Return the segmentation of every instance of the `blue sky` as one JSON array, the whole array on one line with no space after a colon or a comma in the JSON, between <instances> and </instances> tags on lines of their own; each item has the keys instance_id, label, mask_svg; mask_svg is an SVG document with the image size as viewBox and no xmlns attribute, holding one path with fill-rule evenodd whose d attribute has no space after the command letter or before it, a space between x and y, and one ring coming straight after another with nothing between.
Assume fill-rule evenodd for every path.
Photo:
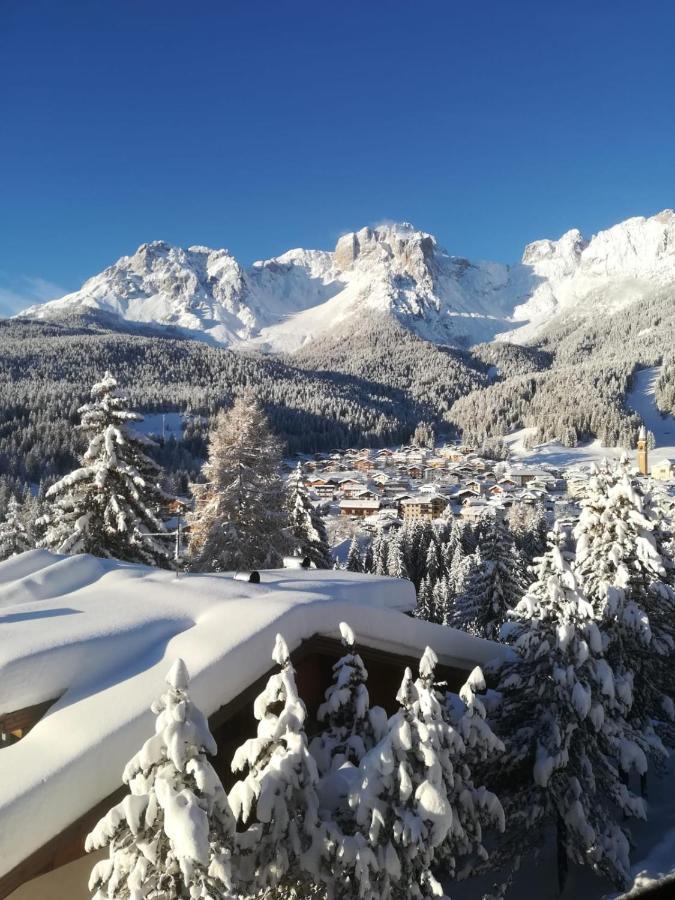
<instances>
[{"instance_id":1,"label":"blue sky","mask_svg":"<svg viewBox=\"0 0 675 900\"><path fill-rule=\"evenodd\" d=\"M331 247L341 233L386 219L407 220L433 233L451 253L514 262L530 239L558 236L572 226L590 233L632 215L647 215L675 204L675 117L673 109L675 5L667 0L567 2L412 0L274 0L0 0L0 313L77 288L83 280L149 239L227 247L243 262L275 255L293 246Z\"/></svg>"}]
</instances>

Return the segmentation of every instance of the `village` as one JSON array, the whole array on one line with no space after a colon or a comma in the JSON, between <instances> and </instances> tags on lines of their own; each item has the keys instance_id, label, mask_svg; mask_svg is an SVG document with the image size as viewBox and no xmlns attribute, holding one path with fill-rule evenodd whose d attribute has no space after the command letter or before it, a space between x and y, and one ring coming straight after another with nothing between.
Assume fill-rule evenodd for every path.
<instances>
[{"instance_id":1,"label":"village","mask_svg":"<svg viewBox=\"0 0 675 900\"><path fill-rule=\"evenodd\" d=\"M550 522L578 515L576 500L588 475L587 466L558 467L484 458L476 447L459 443L445 443L435 448L407 445L394 449L347 449L301 457L299 463L310 498L325 517L332 535L350 534L359 529L370 531L395 528L412 519L431 521L456 517L474 524L485 516L503 517L514 504L541 505ZM638 439L637 466L640 474L661 482L671 482L675 474L670 460L659 461L650 468L645 430L641 429Z\"/></svg>"}]
</instances>

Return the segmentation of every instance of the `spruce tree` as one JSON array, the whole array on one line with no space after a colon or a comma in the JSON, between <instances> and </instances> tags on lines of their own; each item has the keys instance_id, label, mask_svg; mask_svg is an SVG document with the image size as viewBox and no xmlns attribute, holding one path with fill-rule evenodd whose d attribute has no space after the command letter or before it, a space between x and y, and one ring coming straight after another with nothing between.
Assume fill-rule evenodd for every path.
<instances>
[{"instance_id":1,"label":"spruce tree","mask_svg":"<svg viewBox=\"0 0 675 900\"><path fill-rule=\"evenodd\" d=\"M508 528L500 517L494 516L481 521L481 536L478 549L474 555L471 572L463 594L457 599L455 622L457 626L481 636L493 639L498 636L500 627L506 619L508 610L514 607L524 593L526 583L523 574L524 565L515 547Z\"/></svg>"},{"instance_id":2,"label":"spruce tree","mask_svg":"<svg viewBox=\"0 0 675 900\"><path fill-rule=\"evenodd\" d=\"M386 574L392 577L399 578L408 578L408 573L405 566L404 553L404 539L403 528L397 532L389 534L389 540L384 541L388 549L386 554L387 568Z\"/></svg>"},{"instance_id":3,"label":"spruce tree","mask_svg":"<svg viewBox=\"0 0 675 900\"><path fill-rule=\"evenodd\" d=\"M443 784L442 771L432 736L420 709L418 691L408 667L397 695L399 710L390 718L385 736L361 762L361 780L350 796L358 832L368 837L373 856L355 877L360 881L360 890L352 895L387 900L423 900L444 895L434 869L437 850L447 838L453 819L453 813Z\"/></svg>"},{"instance_id":4,"label":"spruce tree","mask_svg":"<svg viewBox=\"0 0 675 900\"><path fill-rule=\"evenodd\" d=\"M625 463L613 468L606 466L591 478L575 534L577 541L576 571L607 636L606 655L620 683L621 690L616 702L622 703L623 710L644 733L644 739L659 757L665 753L653 731L651 722L666 719L672 721L675 692L675 675L672 659L675 648L675 592L672 585L675 566L668 552L667 537L670 527L650 492L642 486L642 481L630 475Z\"/></svg>"},{"instance_id":5,"label":"spruce tree","mask_svg":"<svg viewBox=\"0 0 675 900\"><path fill-rule=\"evenodd\" d=\"M405 575L399 577L405 577L412 581L417 590L426 573L429 546L435 539L434 530L430 523L417 520L413 520L405 523L399 532L401 550Z\"/></svg>"},{"instance_id":6,"label":"spruce tree","mask_svg":"<svg viewBox=\"0 0 675 900\"><path fill-rule=\"evenodd\" d=\"M356 535L354 535L351 541L346 562L346 569L351 572L360 573L364 571L362 558L359 543Z\"/></svg>"},{"instance_id":7,"label":"spruce tree","mask_svg":"<svg viewBox=\"0 0 675 900\"><path fill-rule=\"evenodd\" d=\"M504 811L496 795L485 788L474 784L470 760L481 762L493 759L504 750L503 744L493 733L486 720L486 710L477 692L486 688L480 668L474 669L460 691L460 697L464 705L461 715L456 717L439 685L435 684L435 671L438 660L435 653L428 646L420 662L418 679L415 684L420 717L427 727L430 743L436 756L441 775L442 793L446 795L453 812L451 827L436 854L436 867L453 879L460 873L465 878L475 866L483 864L488 854L483 842L483 827L494 827L502 833L505 828Z\"/></svg>"},{"instance_id":8,"label":"spruce tree","mask_svg":"<svg viewBox=\"0 0 675 900\"><path fill-rule=\"evenodd\" d=\"M307 559L318 569L331 569L332 563L325 524L322 516L313 506L304 483L301 464L299 463L290 481L288 493L289 528L294 547L294 552L303 559Z\"/></svg>"},{"instance_id":9,"label":"spruce tree","mask_svg":"<svg viewBox=\"0 0 675 900\"><path fill-rule=\"evenodd\" d=\"M155 897L167 900L234 900L233 873L234 822L224 789L206 756L215 754L217 749L206 719L189 697L189 678L184 662L178 659L167 676L168 689L152 707L157 717L155 733L125 767L123 778L131 792L97 824L86 840L87 852L109 847L109 856L94 866L89 884L95 900L126 900Z\"/></svg>"},{"instance_id":10,"label":"spruce tree","mask_svg":"<svg viewBox=\"0 0 675 900\"><path fill-rule=\"evenodd\" d=\"M389 572L389 539L391 532L387 535L380 529L378 531L373 543L374 573L378 575L387 575Z\"/></svg>"},{"instance_id":11,"label":"spruce tree","mask_svg":"<svg viewBox=\"0 0 675 900\"><path fill-rule=\"evenodd\" d=\"M369 539L366 548L363 560L363 572L369 574L373 574L375 566L374 551L373 541Z\"/></svg>"},{"instance_id":12,"label":"spruce tree","mask_svg":"<svg viewBox=\"0 0 675 900\"><path fill-rule=\"evenodd\" d=\"M455 612L456 596L448 578L444 576L437 580L433 590L432 598L433 612L433 621L449 626L453 625L455 618Z\"/></svg>"},{"instance_id":13,"label":"spruce tree","mask_svg":"<svg viewBox=\"0 0 675 900\"><path fill-rule=\"evenodd\" d=\"M319 773L323 775L330 771L336 771L346 763L358 766L366 753L377 743L386 713L379 707L371 709L367 685L368 674L361 657L355 650L355 635L347 623L340 623L341 638L345 653L333 666L333 682L325 692L325 701L318 707L317 720L325 725L322 730L312 741L310 750L317 763Z\"/></svg>"},{"instance_id":14,"label":"spruce tree","mask_svg":"<svg viewBox=\"0 0 675 900\"><path fill-rule=\"evenodd\" d=\"M645 817L644 802L629 791L620 770L644 772L647 764L636 733L613 703L620 685L603 652L603 636L593 610L560 546L563 538L558 531L552 535L548 551L536 564L536 580L511 614L503 632L520 660L503 664L497 688L502 700L495 714L495 727L506 743L506 753L492 773L506 811L509 828L500 852L501 862L510 868L518 859L524 847L536 847L552 825L557 833L560 888L564 882L568 857L580 865L587 865L619 887L626 886L629 876L629 840L622 823L625 816Z\"/></svg>"},{"instance_id":15,"label":"spruce tree","mask_svg":"<svg viewBox=\"0 0 675 900\"><path fill-rule=\"evenodd\" d=\"M257 736L248 740L235 752L232 763L233 772L247 771L244 778L235 784L229 794L229 801L236 821L247 829L237 837L240 860L240 891L251 896L290 898L311 893L320 876L322 832L319 827L317 786L318 773L315 761L309 752L304 728L306 709L298 694L294 672L287 646L281 635L277 635L273 657L280 670L272 676L254 704L254 715L258 721Z\"/></svg>"},{"instance_id":16,"label":"spruce tree","mask_svg":"<svg viewBox=\"0 0 675 900\"><path fill-rule=\"evenodd\" d=\"M88 447L81 459L81 466L48 489L45 495L50 504L46 515L44 545L59 554L90 553L97 556L166 567L172 565L173 543L167 535L164 522L168 505L175 500L162 489L162 469L146 454L155 444L133 429L131 424L142 421L142 416L128 410L128 400L118 392L116 379L109 372L92 389L92 402L80 407L81 421L79 431L88 439Z\"/></svg>"},{"instance_id":17,"label":"spruce tree","mask_svg":"<svg viewBox=\"0 0 675 900\"><path fill-rule=\"evenodd\" d=\"M474 560L473 556L468 556L464 554L460 545L455 550L447 576L450 588L455 597L463 595L466 590L468 581Z\"/></svg>"},{"instance_id":18,"label":"spruce tree","mask_svg":"<svg viewBox=\"0 0 675 900\"><path fill-rule=\"evenodd\" d=\"M189 518L191 533L189 549L190 567L197 571L226 571L280 566L284 555L292 550L293 545L288 532L288 518L283 481L280 474L281 448L278 440L271 430L263 410L250 392L245 392L236 398L232 409L218 412L210 433L208 459L203 468L205 485L195 485L195 511Z\"/></svg>"},{"instance_id":19,"label":"spruce tree","mask_svg":"<svg viewBox=\"0 0 675 900\"><path fill-rule=\"evenodd\" d=\"M27 529L22 519L22 510L16 498L13 494L8 500L4 521L0 521L0 561L4 560L30 549L34 546Z\"/></svg>"},{"instance_id":20,"label":"spruce tree","mask_svg":"<svg viewBox=\"0 0 675 900\"><path fill-rule=\"evenodd\" d=\"M429 543L426 557L425 568L425 573L423 577L427 578L432 584L440 577L442 571L441 556L441 548L434 535Z\"/></svg>"},{"instance_id":21,"label":"spruce tree","mask_svg":"<svg viewBox=\"0 0 675 900\"><path fill-rule=\"evenodd\" d=\"M436 621L434 610L434 593L435 587L429 579L424 578L417 593L417 604L414 613L415 617L428 621Z\"/></svg>"}]
</instances>

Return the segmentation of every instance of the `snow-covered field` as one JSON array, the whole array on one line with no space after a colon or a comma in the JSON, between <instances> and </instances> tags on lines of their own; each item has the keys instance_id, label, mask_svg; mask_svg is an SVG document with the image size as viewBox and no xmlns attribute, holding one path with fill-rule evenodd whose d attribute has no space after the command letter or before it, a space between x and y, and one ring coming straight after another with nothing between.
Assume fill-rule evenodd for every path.
<instances>
[{"instance_id":1,"label":"snow-covered field","mask_svg":"<svg viewBox=\"0 0 675 900\"><path fill-rule=\"evenodd\" d=\"M647 429L654 433L656 448L648 454L652 463L665 459L675 459L675 419L671 416L662 416L656 405L654 394L661 367L653 367L639 371L635 376L633 388L626 398L626 406L640 415ZM534 429L520 429L504 439L511 449L513 458L523 460L535 465L546 464L559 467L589 464L605 458L619 458L624 451L620 448L611 448L603 447L598 440L569 449L558 442L553 441L538 445L529 450L523 447L523 440Z\"/></svg>"},{"instance_id":2,"label":"snow-covered field","mask_svg":"<svg viewBox=\"0 0 675 900\"><path fill-rule=\"evenodd\" d=\"M357 575L343 571L269 570L258 585L234 579L231 575L185 575L86 556L62 557L43 551L31 551L0 564L0 711L8 712L58 697L57 702L23 740L2 750L3 771L12 771L12 777L0 779L0 876L117 788L123 766L151 732L153 719L149 709L173 660L182 656L192 675L192 697L210 715L270 669L275 633L283 633L291 649L316 633L339 637L339 622L348 621L362 642L373 647L421 655L427 643L435 649L441 661L468 669L510 651L498 645L402 614L416 603L412 584L399 579Z\"/></svg>"},{"instance_id":3,"label":"snow-covered field","mask_svg":"<svg viewBox=\"0 0 675 900\"><path fill-rule=\"evenodd\" d=\"M179 412L168 412L166 413L143 413L143 421L135 424L134 429L140 433L168 439L173 436L176 440L181 440L184 428L185 418L183 414Z\"/></svg>"}]
</instances>

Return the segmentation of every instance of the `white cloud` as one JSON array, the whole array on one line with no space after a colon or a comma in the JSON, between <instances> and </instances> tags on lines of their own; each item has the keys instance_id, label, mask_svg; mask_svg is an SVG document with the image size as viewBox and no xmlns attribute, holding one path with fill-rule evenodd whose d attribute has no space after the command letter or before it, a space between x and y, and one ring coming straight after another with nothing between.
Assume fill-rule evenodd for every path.
<instances>
[{"instance_id":1,"label":"white cloud","mask_svg":"<svg viewBox=\"0 0 675 900\"><path fill-rule=\"evenodd\" d=\"M35 304L47 302L65 295L68 291L58 285L40 277L22 276L11 278L3 277L0 272L0 317L13 315Z\"/></svg>"}]
</instances>

